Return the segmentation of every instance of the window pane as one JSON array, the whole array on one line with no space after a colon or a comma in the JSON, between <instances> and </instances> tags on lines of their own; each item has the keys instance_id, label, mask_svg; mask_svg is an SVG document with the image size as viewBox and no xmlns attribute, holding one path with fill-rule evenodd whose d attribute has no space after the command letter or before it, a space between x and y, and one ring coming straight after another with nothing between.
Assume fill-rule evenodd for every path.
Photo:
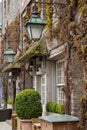
<instances>
[{"instance_id":1,"label":"window pane","mask_svg":"<svg viewBox=\"0 0 87 130\"><path fill-rule=\"evenodd\" d=\"M60 62L57 62L56 65L56 81L57 85L61 85L64 84L64 61Z\"/></svg>"},{"instance_id":2,"label":"window pane","mask_svg":"<svg viewBox=\"0 0 87 130\"><path fill-rule=\"evenodd\" d=\"M63 91L61 91L61 87L57 87L57 92L56 90L57 94L57 103L60 103L64 104L65 100L65 96Z\"/></svg>"}]
</instances>

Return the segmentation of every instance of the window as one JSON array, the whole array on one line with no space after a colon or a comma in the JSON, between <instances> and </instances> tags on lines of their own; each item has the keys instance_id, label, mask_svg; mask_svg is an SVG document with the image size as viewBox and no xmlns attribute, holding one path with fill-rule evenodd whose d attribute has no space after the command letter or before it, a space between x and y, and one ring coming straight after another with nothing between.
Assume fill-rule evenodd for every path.
<instances>
[{"instance_id":1,"label":"window","mask_svg":"<svg viewBox=\"0 0 87 130\"><path fill-rule=\"evenodd\" d=\"M60 86L60 87L57 87L56 96L57 94L57 103L61 103L64 104L65 100L65 95L63 91L61 89L61 85L62 86L65 85L65 81L64 70L64 64L65 64L64 60L60 61L57 61L56 64L56 85L59 86Z\"/></svg>"},{"instance_id":2,"label":"window","mask_svg":"<svg viewBox=\"0 0 87 130\"><path fill-rule=\"evenodd\" d=\"M57 92L56 90L57 94L57 103L62 104L64 104L65 100L65 95L63 91L62 92L61 87L57 87Z\"/></svg>"},{"instance_id":3,"label":"window","mask_svg":"<svg viewBox=\"0 0 87 130\"><path fill-rule=\"evenodd\" d=\"M65 85L65 80L64 76L65 78L64 73L64 61L60 61L56 63L56 85L59 86Z\"/></svg>"}]
</instances>

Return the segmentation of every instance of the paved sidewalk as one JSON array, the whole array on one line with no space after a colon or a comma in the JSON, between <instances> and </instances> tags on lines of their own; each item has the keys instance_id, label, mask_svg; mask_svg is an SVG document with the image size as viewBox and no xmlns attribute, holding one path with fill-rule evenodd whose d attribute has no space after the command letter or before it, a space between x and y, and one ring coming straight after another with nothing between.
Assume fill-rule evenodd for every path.
<instances>
[{"instance_id":1,"label":"paved sidewalk","mask_svg":"<svg viewBox=\"0 0 87 130\"><path fill-rule=\"evenodd\" d=\"M4 122L0 122L0 130L12 130L12 127L10 123L9 125L6 121Z\"/></svg>"},{"instance_id":2,"label":"paved sidewalk","mask_svg":"<svg viewBox=\"0 0 87 130\"><path fill-rule=\"evenodd\" d=\"M11 120L7 120L7 121L0 122L0 130L12 130ZM12 105L7 105L7 108L12 108ZM2 103L2 107L3 109L3 105Z\"/></svg>"}]
</instances>

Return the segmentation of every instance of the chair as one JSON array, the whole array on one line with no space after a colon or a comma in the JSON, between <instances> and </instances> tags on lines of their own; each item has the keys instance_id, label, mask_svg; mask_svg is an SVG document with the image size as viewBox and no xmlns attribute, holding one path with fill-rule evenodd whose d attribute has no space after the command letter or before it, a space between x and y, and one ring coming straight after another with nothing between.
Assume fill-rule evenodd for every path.
<instances>
[{"instance_id":1,"label":"chair","mask_svg":"<svg viewBox=\"0 0 87 130\"><path fill-rule=\"evenodd\" d=\"M41 126L40 119L38 118L33 118L32 121L32 130L41 130Z\"/></svg>"}]
</instances>

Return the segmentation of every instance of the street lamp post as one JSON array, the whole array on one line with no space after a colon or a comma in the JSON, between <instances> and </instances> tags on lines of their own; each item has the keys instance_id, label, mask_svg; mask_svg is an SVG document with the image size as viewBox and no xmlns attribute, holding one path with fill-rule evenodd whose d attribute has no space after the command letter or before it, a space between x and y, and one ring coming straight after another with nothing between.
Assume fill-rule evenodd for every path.
<instances>
[{"instance_id":1,"label":"street lamp post","mask_svg":"<svg viewBox=\"0 0 87 130\"><path fill-rule=\"evenodd\" d=\"M7 64L12 63L14 62L14 56L16 55L16 52L12 49L10 47L6 51L4 51L4 58ZM12 106L14 111L14 102L15 102L15 96L16 96L16 74L15 74L16 72L14 70L12 71L12 82L13 82L13 106ZM6 93L7 93L7 90L9 90L7 89L7 85L6 85ZM6 100L7 100L7 96L6 96ZM8 79L8 76L7 76L7 79ZM8 74L7 74L8 75Z\"/></svg>"}]
</instances>

